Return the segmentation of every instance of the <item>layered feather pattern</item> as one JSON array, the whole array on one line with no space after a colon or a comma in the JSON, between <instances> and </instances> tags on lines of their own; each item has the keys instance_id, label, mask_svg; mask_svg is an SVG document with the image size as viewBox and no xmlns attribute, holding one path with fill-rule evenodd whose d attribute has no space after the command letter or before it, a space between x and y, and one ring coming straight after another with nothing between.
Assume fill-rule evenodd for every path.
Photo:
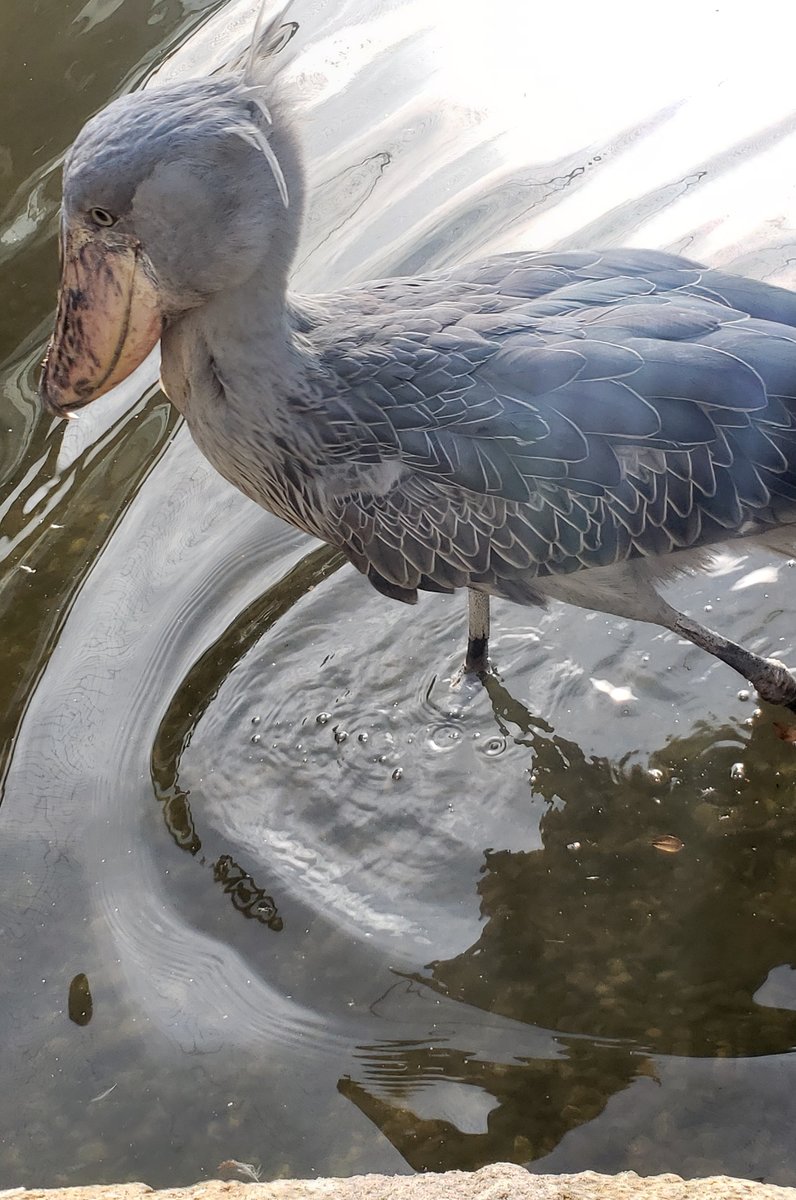
<instances>
[{"instance_id":1,"label":"layered feather pattern","mask_svg":"<svg viewBox=\"0 0 796 1200\"><path fill-rule=\"evenodd\" d=\"M535 580L708 545L796 521L796 294L710 269L662 252L623 251L503 254L455 271L367 284L325 299L304 327L315 365L313 395L295 400L295 417L311 440L309 472L315 482L300 507L315 503L322 513L313 530L339 546L386 593L411 601L417 589L446 590L470 584L516 600L533 599Z\"/></svg>"}]
</instances>

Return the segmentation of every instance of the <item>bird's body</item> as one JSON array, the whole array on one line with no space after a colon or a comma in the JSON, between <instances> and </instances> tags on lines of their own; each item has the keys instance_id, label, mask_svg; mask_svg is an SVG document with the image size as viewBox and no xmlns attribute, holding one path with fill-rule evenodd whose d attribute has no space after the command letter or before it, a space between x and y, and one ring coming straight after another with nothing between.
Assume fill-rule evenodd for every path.
<instances>
[{"instance_id":1,"label":"bird's body","mask_svg":"<svg viewBox=\"0 0 796 1200\"><path fill-rule=\"evenodd\" d=\"M674 628L734 666L775 699L796 700L796 680L779 664L750 655L678 614L657 594L656 581L704 559L711 546L734 539L757 538L788 549L796 536L796 294L654 251L616 250L509 254L418 277L380 280L321 297L289 296L289 269L299 232L300 204L283 211L252 134L223 122L250 120L263 138L262 123L238 83L201 82L121 102L115 123L95 118L80 138L67 168L66 221L80 302L97 243L131 275L126 287L143 314L138 335L123 318L114 357L100 379L76 378L83 324L76 328L64 297L44 379L44 393L57 412L79 407L117 380L118 363L149 349L156 326L162 337L164 386L206 456L227 480L277 515L341 549L380 592L413 603L419 590L450 591L461 587L527 604L554 598ZM124 137L125 121L138 142L139 170L116 189L99 190L102 163ZM301 193L300 152L277 112L271 136L294 198ZM214 158L240 192L224 203L211 191L203 198L196 180L211 182ZM181 190L184 229L165 230L159 206L168 189ZM483 638L471 627L471 665L484 666L487 609L478 601ZM99 377L101 356L90 338L82 361ZM212 248L231 229L227 258Z\"/></svg>"},{"instance_id":2,"label":"bird's body","mask_svg":"<svg viewBox=\"0 0 796 1200\"><path fill-rule=\"evenodd\" d=\"M631 563L634 578L677 569L678 555L737 537L764 536L796 519L796 296L658 252L623 251L504 254L456 270L368 283L327 297L293 298L266 357L282 369L263 378L256 361L248 369L202 326L201 312L163 337L163 377L167 392L186 417L196 442L220 473L264 507L338 548L386 594L411 603L419 590L449 591L468 585L522 603L542 602L549 594L589 602L589 579L600 590Z\"/></svg>"}]
</instances>

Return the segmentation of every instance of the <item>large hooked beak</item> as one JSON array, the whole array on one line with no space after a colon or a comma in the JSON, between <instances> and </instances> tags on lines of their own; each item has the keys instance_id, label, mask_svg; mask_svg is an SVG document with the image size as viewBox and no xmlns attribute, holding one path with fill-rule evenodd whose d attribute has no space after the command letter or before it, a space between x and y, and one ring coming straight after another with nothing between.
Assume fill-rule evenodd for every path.
<instances>
[{"instance_id":1,"label":"large hooked beak","mask_svg":"<svg viewBox=\"0 0 796 1200\"><path fill-rule=\"evenodd\" d=\"M40 385L40 398L52 413L63 418L98 398L126 378L150 352L161 335L163 320L157 289L147 273L140 246L127 243L108 245L85 229L64 231L62 242L62 270L55 329L45 356Z\"/></svg>"}]
</instances>

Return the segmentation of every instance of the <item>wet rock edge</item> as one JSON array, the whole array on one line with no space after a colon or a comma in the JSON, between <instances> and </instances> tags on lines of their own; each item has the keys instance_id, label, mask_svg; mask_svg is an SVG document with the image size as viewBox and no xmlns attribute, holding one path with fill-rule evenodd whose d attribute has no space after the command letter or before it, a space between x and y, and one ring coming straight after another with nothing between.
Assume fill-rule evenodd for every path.
<instances>
[{"instance_id":1,"label":"wet rock edge","mask_svg":"<svg viewBox=\"0 0 796 1200\"><path fill-rule=\"evenodd\" d=\"M513 1164L493 1164L475 1172L452 1172L406 1176L365 1175L342 1179L282 1180L266 1183L206 1181L186 1187L156 1191L142 1183L50 1189L17 1188L0 1192L0 1200L141 1200L244 1200L742 1200L796 1200L796 1188L775 1186L722 1176L687 1181L674 1174L641 1177L631 1171L609 1176L591 1172L563 1175L534 1175Z\"/></svg>"}]
</instances>

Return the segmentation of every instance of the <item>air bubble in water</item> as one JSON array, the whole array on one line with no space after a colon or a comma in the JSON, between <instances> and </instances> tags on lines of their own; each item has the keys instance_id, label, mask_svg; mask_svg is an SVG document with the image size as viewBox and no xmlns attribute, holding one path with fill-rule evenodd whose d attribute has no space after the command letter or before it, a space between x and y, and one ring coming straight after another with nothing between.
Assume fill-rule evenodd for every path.
<instances>
[{"instance_id":1,"label":"air bubble in water","mask_svg":"<svg viewBox=\"0 0 796 1200\"><path fill-rule=\"evenodd\" d=\"M442 722L429 730L428 743L432 749L442 752L452 749L461 739L461 730L452 722Z\"/></svg>"}]
</instances>

